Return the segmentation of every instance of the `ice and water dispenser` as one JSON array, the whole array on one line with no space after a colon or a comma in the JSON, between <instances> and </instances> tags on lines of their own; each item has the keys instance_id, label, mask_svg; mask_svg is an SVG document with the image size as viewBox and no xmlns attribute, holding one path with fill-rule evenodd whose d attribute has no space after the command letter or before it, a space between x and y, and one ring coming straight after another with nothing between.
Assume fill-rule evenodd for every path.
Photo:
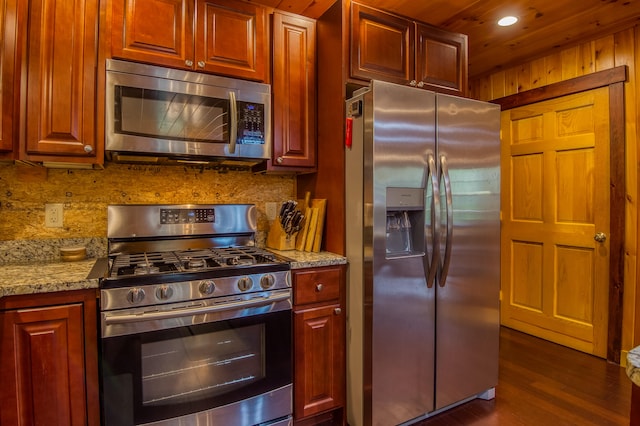
<instances>
[{"instance_id":1,"label":"ice and water dispenser","mask_svg":"<svg viewBox=\"0 0 640 426\"><path fill-rule=\"evenodd\" d=\"M387 188L386 197L386 258L424 255L425 228L424 203L425 196L423 188Z\"/></svg>"}]
</instances>

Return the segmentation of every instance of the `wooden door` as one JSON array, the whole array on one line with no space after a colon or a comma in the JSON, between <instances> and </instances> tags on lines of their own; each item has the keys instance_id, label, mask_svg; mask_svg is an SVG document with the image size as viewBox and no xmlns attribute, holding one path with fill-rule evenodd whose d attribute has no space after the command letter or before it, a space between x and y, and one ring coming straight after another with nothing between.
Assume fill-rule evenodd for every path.
<instances>
[{"instance_id":1,"label":"wooden door","mask_svg":"<svg viewBox=\"0 0 640 426\"><path fill-rule=\"evenodd\" d=\"M310 168L304 171L312 171L316 164L316 54L315 21L309 19L276 12L273 16L273 93L274 105L273 112L274 134L271 170L289 170L293 167ZM280 165L286 169L279 169Z\"/></svg>"},{"instance_id":2,"label":"wooden door","mask_svg":"<svg viewBox=\"0 0 640 426\"><path fill-rule=\"evenodd\" d=\"M64 161L61 157L65 157L70 161L92 163L103 163L102 158L97 158L96 131L96 96L97 40L98 7L97 2L88 0L50 2L46 0L30 0L28 4L28 22L24 31L28 31L27 56L27 81L24 96L26 100L26 152L25 159L37 161L50 161L52 156Z\"/></svg>"},{"instance_id":3,"label":"wooden door","mask_svg":"<svg viewBox=\"0 0 640 426\"><path fill-rule=\"evenodd\" d=\"M194 0L112 0L112 57L133 60L164 66L190 69L194 67L193 41L194 25Z\"/></svg>"},{"instance_id":4,"label":"wooden door","mask_svg":"<svg viewBox=\"0 0 640 426\"><path fill-rule=\"evenodd\" d=\"M608 87L594 90L508 110L502 112L502 227L501 244L502 283L501 324L601 357L606 357L607 343L609 261L609 163L609 103Z\"/></svg>"},{"instance_id":5,"label":"wooden door","mask_svg":"<svg viewBox=\"0 0 640 426\"><path fill-rule=\"evenodd\" d=\"M259 81L266 81L268 58L268 30L266 9L259 5L231 0L197 0L197 16L195 42L195 51L196 69L229 76Z\"/></svg>"},{"instance_id":6,"label":"wooden door","mask_svg":"<svg viewBox=\"0 0 640 426\"><path fill-rule=\"evenodd\" d=\"M84 339L83 330L83 305L77 304L41 308L5 311L0 313L0 336L2 340L0 355L0 372L3 379L3 385L0 389L1 403L0 424L49 425L84 425L93 422L88 420L85 386Z\"/></svg>"},{"instance_id":7,"label":"wooden door","mask_svg":"<svg viewBox=\"0 0 640 426\"><path fill-rule=\"evenodd\" d=\"M415 25L412 21L361 5L354 2L352 6L351 21L351 42L350 71L351 77L365 80L376 79L402 84L406 84L415 78Z\"/></svg>"}]
</instances>

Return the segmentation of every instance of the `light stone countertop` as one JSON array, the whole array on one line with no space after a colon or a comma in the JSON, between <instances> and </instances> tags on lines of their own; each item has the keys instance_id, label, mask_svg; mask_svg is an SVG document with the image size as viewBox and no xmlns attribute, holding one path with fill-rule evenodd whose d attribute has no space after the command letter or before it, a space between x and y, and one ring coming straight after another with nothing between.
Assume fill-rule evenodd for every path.
<instances>
[{"instance_id":1,"label":"light stone countertop","mask_svg":"<svg viewBox=\"0 0 640 426\"><path fill-rule=\"evenodd\" d=\"M13 295L42 293L95 288L99 288L99 276L94 273L89 277L96 262L95 258L72 262L53 261L47 262L28 262L0 265L0 297ZM328 252L321 252L317 253L294 251L279 251L271 250L275 253L291 260L292 269L327 266L348 263L345 257Z\"/></svg>"},{"instance_id":2,"label":"light stone countertop","mask_svg":"<svg viewBox=\"0 0 640 426\"><path fill-rule=\"evenodd\" d=\"M87 259L82 261L66 262L62 261L0 265L0 297L14 295L43 293L83 289L99 288L99 278L88 278L88 277L97 259Z\"/></svg>"},{"instance_id":3,"label":"light stone countertop","mask_svg":"<svg viewBox=\"0 0 640 426\"><path fill-rule=\"evenodd\" d=\"M635 348L628 352L627 357L627 364L626 371L628 376L635 385L640 386L640 346L635 347Z\"/></svg>"},{"instance_id":4,"label":"light stone countertop","mask_svg":"<svg viewBox=\"0 0 640 426\"><path fill-rule=\"evenodd\" d=\"M298 269L312 267L318 267L335 265L346 264L347 260L346 257L326 251L318 252L307 252L295 250L284 251L269 249L268 250L280 256L286 257L291 260L291 269Z\"/></svg>"}]
</instances>

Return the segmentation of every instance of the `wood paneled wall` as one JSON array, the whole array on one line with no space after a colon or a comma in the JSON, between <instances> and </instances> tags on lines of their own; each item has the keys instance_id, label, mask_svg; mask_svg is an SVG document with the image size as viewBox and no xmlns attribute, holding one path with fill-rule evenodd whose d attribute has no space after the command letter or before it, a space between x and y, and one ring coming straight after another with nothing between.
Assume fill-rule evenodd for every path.
<instances>
[{"instance_id":1,"label":"wood paneled wall","mask_svg":"<svg viewBox=\"0 0 640 426\"><path fill-rule=\"evenodd\" d=\"M628 66L628 80L625 84L625 139L626 165L625 172L626 198L624 215L625 219L625 259L622 346L623 351L622 362L626 362L626 351L640 344L640 291L637 282L640 271L637 259L639 235L637 201L639 196L638 173L638 149L640 121L639 113L640 107L640 25L609 35L604 36L567 49L561 50L501 71L470 80L470 97L487 101L523 92L535 88L623 65Z\"/></svg>"}]
</instances>

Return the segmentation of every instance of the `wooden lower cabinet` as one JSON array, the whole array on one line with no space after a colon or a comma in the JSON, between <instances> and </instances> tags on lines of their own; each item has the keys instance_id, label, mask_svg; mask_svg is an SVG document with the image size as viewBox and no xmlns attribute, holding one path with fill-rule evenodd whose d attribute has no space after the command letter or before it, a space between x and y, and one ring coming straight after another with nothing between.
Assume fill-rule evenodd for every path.
<instances>
[{"instance_id":1,"label":"wooden lower cabinet","mask_svg":"<svg viewBox=\"0 0 640 426\"><path fill-rule=\"evenodd\" d=\"M294 318L294 420L297 425L345 424L346 363L345 358L346 331L345 292L345 265L293 270Z\"/></svg>"},{"instance_id":2,"label":"wooden lower cabinet","mask_svg":"<svg viewBox=\"0 0 640 426\"><path fill-rule=\"evenodd\" d=\"M99 425L99 396L98 391L96 293L94 289L35 295L7 296L0 299L0 375L2 382L0 389L0 425L74 425Z\"/></svg>"},{"instance_id":3,"label":"wooden lower cabinet","mask_svg":"<svg viewBox=\"0 0 640 426\"><path fill-rule=\"evenodd\" d=\"M634 384L632 387L631 399L630 422L630 426L640 426L640 387Z\"/></svg>"}]
</instances>

